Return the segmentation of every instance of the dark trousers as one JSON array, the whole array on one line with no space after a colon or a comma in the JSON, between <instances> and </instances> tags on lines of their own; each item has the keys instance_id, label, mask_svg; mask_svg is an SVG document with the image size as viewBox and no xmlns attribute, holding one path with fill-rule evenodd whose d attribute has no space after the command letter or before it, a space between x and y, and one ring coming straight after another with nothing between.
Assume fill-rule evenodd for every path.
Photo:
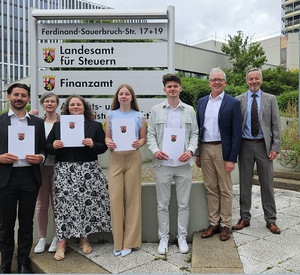
<instances>
[{"instance_id":1,"label":"dark trousers","mask_svg":"<svg viewBox=\"0 0 300 275\"><path fill-rule=\"evenodd\" d=\"M274 195L273 172L273 161L268 160L268 156L264 142L258 143L254 143L247 141L242 141L239 157L239 161L240 193L240 214L242 219L247 220L251 219L250 209L251 209L252 188L252 184L254 164L256 163L260 186L263 210L264 210L264 217L267 222L276 222L276 208Z\"/></svg>"},{"instance_id":2,"label":"dark trousers","mask_svg":"<svg viewBox=\"0 0 300 275\"><path fill-rule=\"evenodd\" d=\"M2 261L1 263L1 267L10 267L12 261L15 243L14 238L14 230L16 218L18 213L19 226L18 233L17 253L18 263L20 265L28 264L30 251L32 246L33 238L33 219L35 206L39 188L33 173L32 167L21 167L13 168L10 179L6 186L0 190L0 248Z\"/></svg>"}]
</instances>

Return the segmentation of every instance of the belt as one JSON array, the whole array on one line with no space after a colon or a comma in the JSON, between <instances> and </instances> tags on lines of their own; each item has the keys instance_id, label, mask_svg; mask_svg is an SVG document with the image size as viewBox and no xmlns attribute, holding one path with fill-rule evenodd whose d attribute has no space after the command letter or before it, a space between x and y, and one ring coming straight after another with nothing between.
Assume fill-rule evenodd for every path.
<instances>
[{"instance_id":1,"label":"belt","mask_svg":"<svg viewBox=\"0 0 300 275\"><path fill-rule=\"evenodd\" d=\"M217 145L221 144L221 141L212 141L208 142L200 142L204 144Z\"/></svg>"},{"instance_id":2,"label":"belt","mask_svg":"<svg viewBox=\"0 0 300 275\"><path fill-rule=\"evenodd\" d=\"M259 143L264 142L264 138L258 139L252 139L242 138L242 140L254 143Z\"/></svg>"}]
</instances>

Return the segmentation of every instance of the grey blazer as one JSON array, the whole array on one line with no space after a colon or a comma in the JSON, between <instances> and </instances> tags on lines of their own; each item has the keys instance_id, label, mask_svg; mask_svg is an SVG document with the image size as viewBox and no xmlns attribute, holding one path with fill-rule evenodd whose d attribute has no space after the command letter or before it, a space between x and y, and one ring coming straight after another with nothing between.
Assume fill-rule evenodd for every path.
<instances>
[{"instance_id":1,"label":"grey blazer","mask_svg":"<svg viewBox=\"0 0 300 275\"><path fill-rule=\"evenodd\" d=\"M260 115L259 119L261 128L264 136L267 155L271 150L273 151L280 152L281 142L281 136L280 117L278 105L275 96L264 92L262 92L261 104L260 111ZM247 106L248 97L247 92L236 97L240 101L243 119L243 124L242 126L243 130L246 122Z\"/></svg>"}]
</instances>

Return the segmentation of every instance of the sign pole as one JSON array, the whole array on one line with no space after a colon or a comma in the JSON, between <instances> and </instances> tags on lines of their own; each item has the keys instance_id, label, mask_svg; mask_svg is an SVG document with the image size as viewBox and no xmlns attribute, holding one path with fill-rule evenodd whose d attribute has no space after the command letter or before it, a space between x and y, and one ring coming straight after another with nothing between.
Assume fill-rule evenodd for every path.
<instances>
[{"instance_id":1,"label":"sign pole","mask_svg":"<svg viewBox=\"0 0 300 275\"><path fill-rule=\"evenodd\" d=\"M30 101L31 105L31 109L38 109L38 80L37 59L36 57L37 53L37 21L32 15L30 18L30 47L30 66L31 92ZM33 8L31 8L31 13L33 10Z\"/></svg>"}]
</instances>

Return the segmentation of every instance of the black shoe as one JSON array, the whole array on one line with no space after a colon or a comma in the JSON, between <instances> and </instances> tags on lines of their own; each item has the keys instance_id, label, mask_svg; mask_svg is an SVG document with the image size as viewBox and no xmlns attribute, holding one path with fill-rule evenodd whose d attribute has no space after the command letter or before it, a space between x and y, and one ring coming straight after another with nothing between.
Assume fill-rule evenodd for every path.
<instances>
[{"instance_id":1,"label":"black shoe","mask_svg":"<svg viewBox=\"0 0 300 275\"><path fill-rule=\"evenodd\" d=\"M20 264L22 265L18 265L18 273L32 274L33 272L31 268L28 264L22 264L24 265Z\"/></svg>"},{"instance_id":2,"label":"black shoe","mask_svg":"<svg viewBox=\"0 0 300 275\"><path fill-rule=\"evenodd\" d=\"M1 267L0 270L0 274L6 274L11 273L11 267L6 267L8 266L4 267Z\"/></svg>"}]
</instances>

